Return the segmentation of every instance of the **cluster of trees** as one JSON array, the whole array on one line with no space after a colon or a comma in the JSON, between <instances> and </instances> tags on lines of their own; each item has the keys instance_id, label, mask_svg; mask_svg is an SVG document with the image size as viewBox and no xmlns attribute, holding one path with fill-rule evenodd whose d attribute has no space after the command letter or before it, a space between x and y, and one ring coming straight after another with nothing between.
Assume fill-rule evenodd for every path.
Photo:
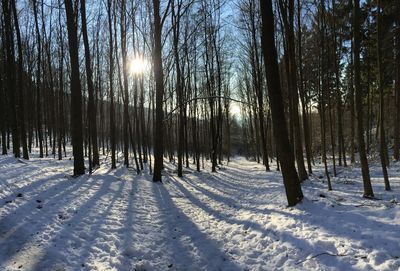
<instances>
[{"instance_id":1,"label":"cluster of trees","mask_svg":"<svg viewBox=\"0 0 400 271\"><path fill-rule=\"evenodd\" d=\"M229 156L231 116L229 112L231 62L227 43L228 37L221 22L225 3L221 1L186 1L180 0L162 1L96 1L74 0L24 1L6 0L1 3L2 59L1 80L1 125L3 154L7 154L11 146L15 156L20 157L21 145L23 150L23 158L28 159L34 145L39 149L39 157L52 155L60 159L66 156L66 147L70 141L73 147L74 165L74 176L85 173L84 157L89 157L89 171L99 166L99 153L110 154L112 168L116 167L119 152L123 155L123 164L128 167L132 161L138 173L143 170L144 164L149 163L151 171L154 156L154 181L161 181L162 162L164 154L171 160L177 159L178 175L182 176L183 166L193 162L200 171L205 159L212 159L212 170L216 171L224 156ZM137 60L149 68L134 72Z\"/></svg>"},{"instance_id":2,"label":"cluster of trees","mask_svg":"<svg viewBox=\"0 0 400 271\"><path fill-rule=\"evenodd\" d=\"M282 172L289 205L294 205L302 199L301 184L312 172L315 157L321 156L328 182L328 189L332 189L330 166L336 176L336 167L356 162L357 152L361 163L366 197L373 197L367 158L375 150L379 151L386 188L390 189L387 167L389 162L388 146L392 147L394 160L399 160L400 140L400 8L396 0L367 0L360 6L359 1L323 0L313 2L301 0L239 0L233 1L209 0L122 0L118 1L68 0L29 1L1 0L0 87L0 124L2 153L7 154L11 147L15 156L28 159L33 147L39 148L39 157L52 155L63 160L69 141L73 147L74 175L85 174L84 156L89 159L89 173L100 165L100 154L110 155L111 167L115 169L119 158L127 168L132 162L138 174L148 164L154 181L162 181L163 158L176 162L178 176L182 176L184 168L193 164L199 172L207 159L215 172L224 159L228 160L233 153L232 136L238 121L246 156L253 158L270 170L270 163L273 158ZM234 103L241 106L240 119L236 121L231 109ZM379 138L379 144L373 144L375 137Z\"/></svg>"},{"instance_id":3,"label":"cluster of trees","mask_svg":"<svg viewBox=\"0 0 400 271\"><path fill-rule=\"evenodd\" d=\"M390 190L390 184L387 172L390 160L388 148L392 149L394 161L399 161L400 57L400 6L397 1L371 0L361 2L357 0L351 1L330 0L308 1L276 0L271 2L275 20L275 44L278 54L278 70L274 75L280 82L291 150L295 158L299 181L305 180L312 172L315 158L320 157L324 166L329 190L333 189L330 177L337 175L337 167L361 162L365 198L374 196L369 174L368 159L375 159L374 154L378 152L384 178L385 189ZM262 41L256 37L264 36L259 26L263 19L263 8L257 6L257 0L240 1L238 27L243 38L240 47L239 67L241 71L238 89L240 99L252 105L243 107L243 124L244 140L248 150L248 156L264 164L269 169L268 158L277 157L283 167L282 159L272 136L276 127L273 116L273 102L268 96L273 89L268 82L268 77L263 77L264 70L268 71L268 64L262 65L262 58L269 56L256 48L263 48Z\"/></svg>"}]
</instances>

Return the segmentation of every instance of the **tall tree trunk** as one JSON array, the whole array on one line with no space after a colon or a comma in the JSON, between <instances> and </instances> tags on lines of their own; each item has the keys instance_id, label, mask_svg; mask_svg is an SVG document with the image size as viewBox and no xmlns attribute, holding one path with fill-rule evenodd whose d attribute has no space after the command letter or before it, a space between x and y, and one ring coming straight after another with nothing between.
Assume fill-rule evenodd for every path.
<instances>
[{"instance_id":1,"label":"tall tree trunk","mask_svg":"<svg viewBox=\"0 0 400 271\"><path fill-rule=\"evenodd\" d=\"M298 43L299 73L299 91L302 108L302 120L306 155L307 164L308 170L308 174L312 174L311 155L310 136L306 105L307 107L305 95L306 97L305 89L303 83L303 70L302 41L301 18L301 7L300 0L297 0L297 5L298 11L297 15L298 25Z\"/></svg>"},{"instance_id":2,"label":"tall tree trunk","mask_svg":"<svg viewBox=\"0 0 400 271\"><path fill-rule=\"evenodd\" d=\"M363 122L363 115L362 96L360 72L360 25L359 12L360 14L359 0L353 0L353 26L354 48L354 75L355 97L356 102L357 122L357 135L358 147L360 158L362 173L364 188L364 197L370 198L374 197L374 195L370 179L368 162L365 149L364 135Z\"/></svg>"},{"instance_id":3,"label":"tall tree trunk","mask_svg":"<svg viewBox=\"0 0 400 271\"><path fill-rule=\"evenodd\" d=\"M354 82L354 60L353 62L354 56L354 49L353 51L354 46L354 42L352 39L351 45L352 43L351 49L350 72L350 76L348 84L349 86L350 114L350 130L351 128L350 135L350 156L351 164L354 165L355 163L355 110L355 103Z\"/></svg>"},{"instance_id":4,"label":"tall tree trunk","mask_svg":"<svg viewBox=\"0 0 400 271\"><path fill-rule=\"evenodd\" d=\"M179 178L183 176L182 168L183 166L183 159L184 137L184 102L182 80L181 69L180 65L179 50L178 46L180 30L180 10L181 4L179 0L175 6L175 1L172 1L172 19L173 41L173 46L174 58L176 74L176 84L177 100L177 104L179 108L178 131L178 150L177 154L178 162L177 170ZM177 5L177 13L175 10Z\"/></svg>"},{"instance_id":5,"label":"tall tree trunk","mask_svg":"<svg viewBox=\"0 0 400 271\"><path fill-rule=\"evenodd\" d=\"M108 0L107 3L108 22L109 32L109 85L110 107L109 111L110 115L110 134L111 156L111 168L114 169L116 168L116 127L115 122L114 95L114 91L113 87L114 81L113 77L114 71L113 43L112 18L112 0Z\"/></svg>"},{"instance_id":6,"label":"tall tree trunk","mask_svg":"<svg viewBox=\"0 0 400 271\"><path fill-rule=\"evenodd\" d=\"M38 50L37 62L36 95L36 103L37 125L37 132L39 144L39 157L43 159L43 137L42 130L41 97L41 62L42 56L41 41L38 21L37 0L33 0L33 5L35 25L35 29L37 38L37 52Z\"/></svg>"},{"instance_id":7,"label":"tall tree trunk","mask_svg":"<svg viewBox=\"0 0 400 271\"><path fill-rule=\"evenodd\" d=\"M288 203L289 206L293 206L302 200L303 196L298 176L295 168L294 157L289 141L284 112L278 64L277 59L277 54L275 46L275 35L274 18L271 0L260 0L262 23L262 47L264 58L267 82L269 87L268 92L272 116L275 141L277 145L282 172Z\"/></svg>"},{"instance_id":8,"label":"tall tree trunk","mask_svg":"<svg viewBox=\"0 0 400 271\"><path fill-rule=\"evenodd\" d=\"M19 100L18 99L19 105L19 124L22 148L23 148L23 159L29 159L28 148L27 143L25 123L24 97L23 84L23 57L22 46L18 16L16 8L15 0L11 0L14 17L14 21L17 40L18 52L18 60L17 64L18 66L17 70L18 70L17 74L18 78L17 83L17 89L16 93L18 94Z\"/></svg>"},{"instance_id":9,"label":"tall tree trunk","mask_svg":"<svg viewBox=\"0 0 400 271\"><path fill-rule=\"evenodd\" d=\"M380 0L377 0L377 5L378 9L377 14L378 18L377 19L377 44L378 78L379 97L380 113L380 124L379 128L380 140L380 157L383 174L384 178L385 190L391 190L387 169L387 161L386 157L387 149L384 126L384 93L382 73L382 55L381 57L382 40L381 31L382 33L381 24L382 24L381 19L381 11Z\"/></svg>"},{"instance_id":10,"label":"tall tree trunk","mask_svg":"<svg viewBox=\"0 0 400 271\"><path fill-rule=\"evenodd\" d=\"M120 17L121 47L122 57L123 91L123 100L124 104L123 115L123 127L124 149L124 165L129 168L129 129L128 125L129 121L129 92L128 88L127 69L127 59L126 38L126 34L125 30L126 26L125 15L126 11L125 0L120 0L121 8Z\"/></svg>"},{"instance_id":11,"label":"tall tree trunk","mask_svg":"<svg viewBox=\"0 0 400 271\"><path fill-rule=\"evenodd\" d=\"M164 124L163 100L164 92L164 80L162 60L162 46L161 37L162 25L160 15L160 0L153 0L154 31L153 65L155 81L156 81L156 112L154 138L154 165L153 182L162 182L162 177L161 173L163 166L163 152L164 146L163 142Z\"/></svg>"},{"instance_id":12,"label":"tall tree trunk","mask_svg":"<svg viewBox=\"0 0 400 271\"><path fill-rule=\"evenodd\" d=\"M141 134L141 129L140 121L144 122L144 119L139 118L138 99L138 85L137 87L138 81L137 83L138 78L136 76L135 80L134 95L134 105L135 119L134 117L135 123L135 128L137 140L137 144L133 146L132 150L133 148L135 159L135 163L137 167L137 172L140 172L140 170L143 170L142 148L143 144ZM136 153L136 149L137 147L137 151ZM136 163L137 161L138 159L138 163Z\"/></svg>"},{"instance_id":13,"label":"tall tree trunk","mask_svg":"<svg viewBox=\"0 0 400 271\"><path fill-rule=\"evenodd\" d=\"M328 168L327 160L326 147L326 117L325 112L326 102L325 97L327 85L327 73L325 63L325 57L328 50L325 50L325 35L326 31L325 18L325 4L324 0L321 0L321 9L322 11L320 17L320 45L321 49L320 60L320 75L319 73L320 79L319 89L320 97L320 108L321 130L322 154L322 159L324 164L325 174L327 178L328 186L328 190L332 190L331 180Z\"/></svg>"},{"instance_id":14,"label":"tall tree trunk","mask_svg":"<svg viewBox=\"0 0 400 271\"><path fill-rule=\"evenodd\" d=\"M395 86L396 106L396 114L394 128L394 159L399 162L400 156L400 18L398 17L396 21L395 40L395 54L396 59L395 66L395 73L396 71L395 78Z\"/></svg>"},{"instance_id":15,"label":"tall tree trunk","mask_svg":"<svg viewBox=\"0 0 400 271\"><path fill-rule=\"evenodd\" d=\"M58 160L62 160L62 138L65 136L64 123L64 79L63 81L64 75L64 45L62 25L61 18L61 10L59 10L59 37L59 56L60 60L59 65L59 82L58 107L57 105L58 113L58 136L57 140L58 148ZM58 0L58 4L61 5L61 0Z\"/></svg>"},{"instance_id":16,"label":"tall tree trunk","mask_svg":"<svg viewBox=\"0 0 400 271\"><path fill-rule=\"evenodd\" d=\"M259 43L256 36L257 34L256 20L256 16L255 11L256 9L254 0L250 1L250 18L251 26L252 48L251 49L253 53L254 57L252 57L252 64L254 72L255 81L255 87L258 105L258 115L259 127L261 142L261 149L263 157L263 162L267 171L270 171L268 156L267 142L266 135L265 123L264 110L264 95L262 83L262 72L260 63L259 50L258 51Z\"/></svg>"},{"instance_id":17,"label":"tall tree trunk","mask_svg":"<svg viewBox=\"0 0 400 271\"><path fill-rule=\"evenodd\" d=\"M331 143L332 154L333 172L335 178L337 175L336 167L335 148L334 130L333 126L334 122L332 111L333 110L332 101L331 102L332 98L333 97L329 96L328 104L329 116L330 133Z\"/></svg>"},{"instance_id":18,"label":"tall tree trunk","mask_svg":"<svg viewBox=\"0 0 400 271\"><path fill-rule=\"evenodd\" d=\"M4 20L5 36L4 40L5 40L6 61L7 67L5 68L6 80L6 87L8 91L9 107L9 111L11 131L12 135L13 151L15 157L20 157L20 142L18 124L19 123L18 116L18 100L17 102L18 95L16 87L15 68L15 59L14 42L14 38L12 26L12 13L11 4L9 0L3 0L2 3L3 14Z\"/></svg>"},{"instance_id":19,"label":"tall tree trunk","mask_svg":"<svg viewBox=\"0 0 400 271\"><path fill-rule=\"evenodd\" d=\"M339 166L347 166L346 157L346 153L344 141L343 129L342 96L340 88L340 60L341 56L339 48L342 46L342 39L337 40L337 36L338 36L337 32L336 7L336 1L332 0L332 11L334 18L333 24L334 46L333 48L334 52L335 81L336 104L337 124L337 130L338 128L337 136L338 152Z\"/></svg>"},{"instance_id":20,"label":"tall tree trunk","mask_svg":"<svg viewBox=\"0 0 400 271\"><path fill-rule=\"evenodd\" d=\"M83 151L82 120L82 97L80 80L79 73L79 61L77 29L77 10L74 10L72 0L65 0L65 7L66 11L68 35L69 49L71 68L71 80L70 84L71 88L71 128L72 142L74 161L74 176L85 174ZM77 7L76 2L74 7Z\"/></svg>"},{"instance_id":21,"label":"tall tree trunk","mask_svg":"<svg viewBox=\"0 0 400 271\"><path fill-rule=\"evenodd\" d=\"M294 141L293 140L296 162L300 181L306 180L308 176L305 168L304 161L303 150L299 117L298 100L299 100L298 95L297 68L295 57L295 50L294 27L294 0L290 0L284 3L282 0L280 2L282 15L285 28L285 34L287 47L288 67L288 76L287 80L290 80L289 87L290 98L292 103L291 104L292 117Z\"/></svg>"},{"instance_id":22,"label":"tall tree trunk","mask_svg":"<svg viewBox=\"0 0 400 271\"><path fill-rule=\"evenodd\" d=\"M0 119L1 139L2 151L2 155L7 155L7 137L6 133L7 127L7 109L6 92L4 88L3 81L4 80L0 80L0 96L2 97L0 100ZM3 56L4 51L2 50L1 49L1 54L2 64L1 62L2 67L6 66L4 62L5 62L4 55ZM2 41L4 44L4 35L2 35ZM2 73L4 72L2 68L0 68L0 72Z\"/></svg>"},{"instance_id":23,"label":"tall tree trunk","mask_svg":"<svg viewBox=\"0 0 400 271\"><path fill-rule=\"evenodd\" d=\"M298 108L299 104L297 72L297 66L295 56L295 48L294 25L294 0L289 0L289 51L291 75L293 95L294 127L295 143L294 141L295 149L295 155L300 182L308 178L304 163L303 148L300 123L299 118L299 110Z\"/></svg>"},{"instance_id":24,"label":"tall tree trunk","mask_svg":"<svg viewBox=\"0 0 400 271\"><path fill-rule=\"evenodd\" d=\"M97 132L96 109L94 94L94 89L92 67L91 56L89 43L87 31L86 14L86 7L85 0L80 0L81 8L82 34L84 43L85 53L85 61L86 73L88 92L88 119L90 127L89 134L90 140L92 147L93 154L92 165L94 167L99 166L99 158L98 147Z\"/></svg>"}]
</instances>

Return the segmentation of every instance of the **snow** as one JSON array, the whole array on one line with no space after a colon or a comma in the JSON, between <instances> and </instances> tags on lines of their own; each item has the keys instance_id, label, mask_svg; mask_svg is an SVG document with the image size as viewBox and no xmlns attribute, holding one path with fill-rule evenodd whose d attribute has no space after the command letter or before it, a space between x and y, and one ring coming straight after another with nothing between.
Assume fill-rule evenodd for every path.
<instances>
[{"instance_id":1,"label":"snow","mask_svg":"<svg viewBox=\"0 0 400 271\"><path fill-rule=\"evenodd\" d=\"M68 159L58 161L51 158L33 158L28 161L18 160L9 156L0 156L0 270L190 270L400 270L400 209L399 204L400 164L391 165L389 174L393 191L384 191L383 180L378 164L370 167L375 194L380 200L362 199L362 186L359 167L339 168L339 176L332 179L334 191L328 192L321 165L316 166L314 175L302 185L306 199L294 208L287 208L280 172L265 172L263 166L239 157L219 169L217 173L211 173L207 170L199 173L187 168L183 178L177 178L172 164L166 163L166 170L163 184L153 183L147 171L138 176L133 170L119 166L117 170L111 170L107 160L91 176L87 175L71 179L72 161Z\"/></svg>"}]
</instances>

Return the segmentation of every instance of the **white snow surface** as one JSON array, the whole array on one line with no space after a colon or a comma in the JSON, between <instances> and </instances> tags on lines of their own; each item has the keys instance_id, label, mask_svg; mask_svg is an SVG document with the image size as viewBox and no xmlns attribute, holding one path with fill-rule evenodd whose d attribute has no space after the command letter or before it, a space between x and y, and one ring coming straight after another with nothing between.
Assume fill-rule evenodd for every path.
<instances>
[{"instance_id":1,"label":"white snow surface","mask_svg":"<svg viewBox=\"0 0 400 271\"><path fill-rule=\"evenodd\" d=\"M24 161L7 156L0 156L0 270L135 270L139 271L160 270L371 270L400 270L400 164L394 164L388 169L393 191L384 191L382 174L379 165L371 165L371 176L376 197L381 200L369 200L362 198L362 184L359 167L338 168L339 176L332 179L334 191L328 191L321 164L315 168L315 174L302 185L305 199L295 207L288 208L280 173L276 171L265 172L262 165L238 157L220 168L217 173L211 173L208 169L199 173L187 168L183 178L176 177L174 165L167 163L163 184L154 183L146 170L138 176L134 170L124 168L120 165L116 170L110 170L110 165L105 160L92 176L86 175L76 178L68 177L72 172L72 161L68 159L60 161L50 158L34 158Z\"/></svg>"}]
</instances>

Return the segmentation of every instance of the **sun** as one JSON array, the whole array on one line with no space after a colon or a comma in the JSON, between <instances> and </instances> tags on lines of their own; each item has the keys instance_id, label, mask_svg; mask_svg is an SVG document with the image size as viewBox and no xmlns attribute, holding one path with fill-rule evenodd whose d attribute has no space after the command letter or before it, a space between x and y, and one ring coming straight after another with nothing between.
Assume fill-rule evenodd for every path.
<instances>
[{"instance_id":1,"label":"sun","mask_svg":"<svg viewBox=\"0 0 400 271\"><path fill-rule=\"evenodd\" d=\"M231 106L230 110L232 115L240 116L241 114L241 110L240 106L236 103L232 103Z\"/></svg>"},{"instance_id":2,"label":"sun","mask_svg":"<svg viewBox=\"0 0 400 271\"><path fill-rule=\"evenodd\" d=\"M136 58L132 58L129 62L129 66L128 66L130 74L134 75L141 74L145 72L147 68L147 64L146 60L142 57L134 57Z\"/></svg>"}]
</instances>

